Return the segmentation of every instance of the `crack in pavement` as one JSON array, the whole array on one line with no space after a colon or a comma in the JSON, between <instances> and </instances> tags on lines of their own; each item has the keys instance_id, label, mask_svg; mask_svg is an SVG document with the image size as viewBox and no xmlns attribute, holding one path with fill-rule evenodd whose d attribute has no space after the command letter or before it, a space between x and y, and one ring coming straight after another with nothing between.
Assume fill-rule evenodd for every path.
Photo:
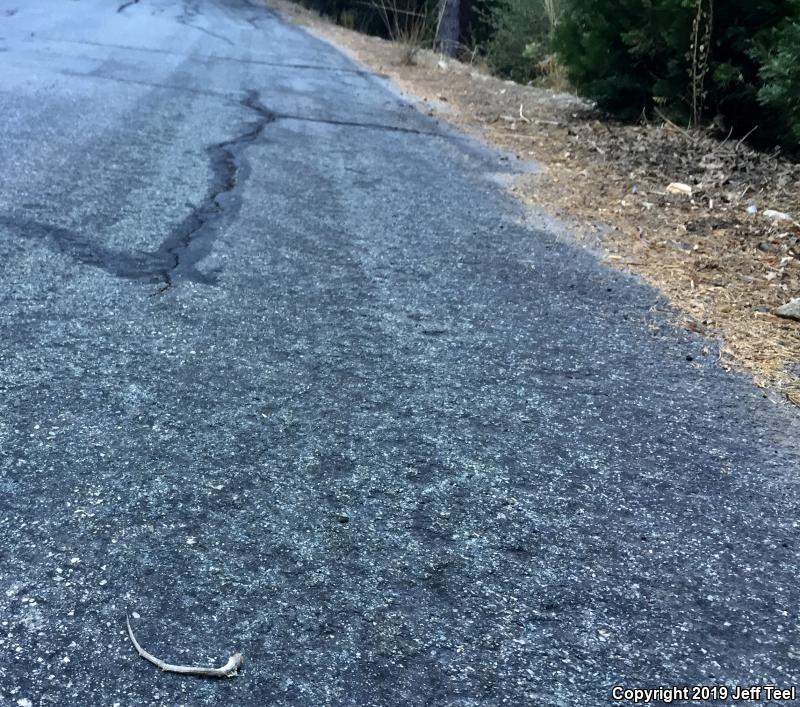
<instances>
[{"instance_id":1,"label":"crack in pavement","mask_svg":"<svg viewBox=\"0 0 800 707\"><path fill-rule=\"evenodd\" d=\"M128 0L120 5L117 9L117 13L122 13L129 7L135 4L138 4L140 0Z\"/></svg>"},{"instance_id":2,"label":"crack in pavement","mask_svg":"<svg viewBox=\"0 0 800 707\"><path fill-rule=\"evenodd\" d=\"M434 137L457 142L469 139L456 134L450 135L444 133L403 126L391 125L381 123L361 121L350 121L331 118L322 118L272 111L275 120L285 120L324 124L336 126L378 130ZM235 101L241 103L241 101L228 94L190 87L112 76L94 71L86 73L62 69L58 73L79 78L98 79L187 93L215 98L226 101Z\"/></svg>"},{"instance_id":3,"label":"crack in pavement","mask_svg":"<svg viewBox=\"0 0 800 707\"><path fill-rule=\"evenodd\" d=\"M242 203L236 190L250 171L240 153L244 147L258 139L268 124L275 120L275 114L260 103L258 93L250 90L239 104L256 113L258 119L237 136L207 148L211 163L212 179L206 195L198 206L172 230L155 251L141 251L130 253L115 250L93 241L77 231L43 222L0 215L0 225L28 240L40 241L52 250L63 254L80 263L101 269L119 278L161 283L160 293L173 288L177 279L186 279L203 284L217 284L216 274L201 273L196 264L210 253L221 220L237 213Z\"/></svg>"},{"instance_id":4,"label":"crack in pavement","mask_svg":"<svg viewBox=\"0 0 800 707\"><path fill-rule=\"evenodd\" d=\"M199 271L196 265L210 253L222 220L234 218L241 207L241 194L237 187L248 177L250 168L241 153L244 148L258 139L268 124L280 120L287 120L428 136L451 140L459 136L408 127L387 125L374 122L342 120L276 112L264 106L257 91L249 91L241 98L204 91L110 76L95 72L87 74L65 70L68 74L89 78L150 85L167 90L189 90L236 103L256 114L257 120L246 125L242 132L234 137L206 148L212 174L205 198L164 238L156 250L125 252L104 246L79 231L30 219L0 215L0 224L23 238L40 242L54 251L65 255L77 262L101 269L119 278L160 283L159 293L174 288L177 279L185 279L202 284L217 284L217 272L207 273Z\"/></svg>"},{"instance_id":5,"label":"crack in pavement","mask_svg":"<svg viewBox=\"0 0 800 707\"><path fill-rule=\"evenodd\" d=\"M276 119L296 121L331 125L336 126L362 128L427 136L440 138L457 142L469 139L456 135L449 135L442 133L415 128L400 126L396 126L370 122L348 121L344 120L319 118L279 112L275 114Z\"/></svg>"},{"instance_id":6,"label":"crack in pavement","mask_svg":"<svg viewBox=\"0 0 800 707\"><path fill-rule=\"evenodd\" d=\"M214 38L225 42L231 46L234 46L233 41L226 37L213 32L203 27L193 24L194 18L201 14L196 3L191 0L184 0L182 8L181 14L176 17L177 22L187 27L204 33Z\"/></svg>"},{"instance_id":7,"label":"crack in pavement","mask_svg":"<svg viewBox=\"0 0 800 707\"><path fill-rule=\"evenodd\" d=\"M156 262L156 253L142 252L131 254L118 252L92 241L75 231L59 226L30 219L23 219L0 215L0 227L4 227L25 239L42 242L53 251L63 254L80 263L101 269L115 276L126 279L141 279L147 277L147 273L157 272L163 264Z\"/></svg>"},{"instance_id":8,"label":"crack in pavement","mask_svg":"<svg viewBox=\"0 0 800 707\"><path fill-rule=\"evenodd\" d=\"M215 98L229 102L239 102L239 100L235 95L173 84L167 84L149 81L113 76L103 73L99 73L97 70L89 72L79 72L66 69L61 69L57 72L63 75L77 78L98 79L115 82L161 89Z\"/></svg>"},{"instance_id":9,"label":"crack in pavement","mask_svg":"<svg viewBox=\"0 0 800 707\"><path fill-rule=\"evenodd\" d=\"M258 139L268 124L275 121L276 114L261 104L257 92L250 90L239 104L257 113L258 121L250 124L247 130L233 139L217 144L208 149L213 175L212 184L205 199L162 243L157 252L173 261L173 265L160 273L164 283L161 292L172 288L176 279L182 277L207 284L216 284L216 278L212 275L204 275L195 268L196 264L209 253L216 233L215 225L226 212L237 214L241 205L241 200L234 192L243 172L246 178L249 170L238 155L240 148Z\"/></svg>"},{"instance_id":10,"label":"crack in pavement","mask_svg":"<svg viewBox=\"0 0 800 707\"><path fill-rule=\"evenodd\" d=\"M325 72L342 73L381 78L388 78L387 74L354 68L326 66L316 64L279 62L218 55L188 54L157 48L115 44L111 43L57 38L37 35L36 39L51 42L72 44L160 54L178 57L189 61L210 62L228 61L240 64Z\"/></svg>"}]
</instances>

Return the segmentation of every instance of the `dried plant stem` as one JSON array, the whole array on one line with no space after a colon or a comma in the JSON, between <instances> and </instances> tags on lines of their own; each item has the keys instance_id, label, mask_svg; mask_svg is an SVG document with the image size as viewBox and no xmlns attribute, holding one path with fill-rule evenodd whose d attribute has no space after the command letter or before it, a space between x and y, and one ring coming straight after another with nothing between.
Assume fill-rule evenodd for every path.
<instances>
[{"instance_id":1,"label":"dried plant stem","mask_svg":"<svg viewBox=\"0 0 800 707\"><path fill-rule=\"evenodd\" d=\"M692 127L698 127L702 118L705 102L705 93L704 82L709 66L710 48L713 18L713 0L696 0L696 10L693 23L691 43L691 58L692 64L690 73L692 94L692 108L691 123Z\"/></svg>"},{"instance_id":2,"label":"dried plant stem","mask_svg":"<svg viewBox=\"0 0 800 707\"><path fill-rule=\"evenodd\" d=\"M220 678L234 677L243 664L243 656L239 653L232 655L224 666L217 668L210 668L169 664L157 658L141 647L134 635L129 618L126 617L128 634L131 641L138 654L165 672Z\"/></svg>"},{"instance_id":3,"label":"dried plant stem","mask_svg":"<svg viewBox=\"0 0 800 707\"><path fill-rule=\"evenodd\" d=\"M383 22L390 39L400 45L402 49L402 63L406 65L413 64L418 51L425 45L429 31L430 19L426 12L419 12L406 0L371 0L369 4L377 11ZM441 22L441 16L436 20Z\"/></svg>"}]
</instances>

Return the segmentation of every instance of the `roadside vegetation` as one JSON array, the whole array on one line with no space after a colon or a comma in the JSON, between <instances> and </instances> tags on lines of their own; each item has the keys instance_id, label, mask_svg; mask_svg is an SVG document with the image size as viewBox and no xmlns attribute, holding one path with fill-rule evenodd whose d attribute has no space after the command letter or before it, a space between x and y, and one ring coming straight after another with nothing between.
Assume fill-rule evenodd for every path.
<instances>
[{"instance_id":1,"label":"roadside vegetation","mask_svg":"<svg viewBox=\"0 0 800 707\"><path fill-rule=\"evenodd\" d=\"M404 22L420 22L418 33L392 26L392 7L341 0L305 0L316 13L284 0L266 1L307 25L422 100L425 109L522 159L536 161L541 169L517 179L509 189L533 209L566 221L575 236L613 265L638 274L666 295L677 323L709 337L708 356L716 356L724 367L748 372L768 395L800 402L800 1L670 0L491 0L459 5L459 36L454 59L443 55L441 6L402 5ZM344 3L331 10L330 1Z\"/></svg>"},{"instance_id":2,"label":"roadside vegetation","mask_svg":"<svg viewBox=\"0 0 800 707\"><path fill-rule=\"evenodd\" d=\"M448 53L486 64L496 75L521 82L545 82L554 75L561 86L565 74L577 91L614 116L629 121L664 116L677 124L710 130L739 139L746 134L751 144L768 149L777 146L796 155L800 141L800 0L537 0L308 0L302 3L350 28L402 41L419 49L447 42ZM457 20L448 24L446 37L442 25L449 12Z\"/></svg>"}]
</instances>

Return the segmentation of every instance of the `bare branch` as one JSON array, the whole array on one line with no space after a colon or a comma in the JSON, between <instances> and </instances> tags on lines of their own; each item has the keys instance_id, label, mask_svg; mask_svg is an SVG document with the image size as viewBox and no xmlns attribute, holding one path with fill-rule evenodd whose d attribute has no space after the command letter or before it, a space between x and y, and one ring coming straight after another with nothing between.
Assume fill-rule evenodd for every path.
<instances>
[{"instance_id":1,"label":"bare branch","mask_svg":"<svg viewBox=\"0 0 800 707\"><path fill-rule=\"evenodd\" d=\"M217 668L210 668L169 664L157 658L142 648L135 637L131 626L130 619L126 616L128 634L131 641L138 654L165 672L220 678L234 677L243 665L243 656L239 653L232 655L224 666Z\"/></svg>"}]
</instances>

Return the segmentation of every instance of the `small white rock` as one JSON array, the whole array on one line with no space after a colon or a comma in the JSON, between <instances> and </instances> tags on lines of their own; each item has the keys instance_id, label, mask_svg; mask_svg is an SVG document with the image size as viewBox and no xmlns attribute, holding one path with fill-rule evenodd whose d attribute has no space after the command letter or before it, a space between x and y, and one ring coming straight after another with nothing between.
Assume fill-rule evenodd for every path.
<instances>
[{"instance_id":1,"label":"small white rock","mask_svg":"<svg viewBox=\"0 0 800 707\"><path fill-rule=\"evenodd\" d=\"M797 298L783 305L776 310L776 315L786 318L794 319L800 321L800 298Z\"/></svg>"},{"instance_id":2,"label":"small white rock","mask_svg":"<svg viewBox=\"0 0 800 707\"><path fill-rule=\"evenodd\" d=\"M762 216L775 220L784 220L791 221L792 219L787 213L771 209L767 209L762 212Z\"/></svg>"},{"instance_id":3,"label":"small white rock","mask_svg":"<svg viewBox=\"0 0 800 707\"><path fill-rule=\"evenodd\" d=\"M674 182L669 184L666 188L667 193L676 194L681 194L689 196L692 196L693 192L692 187L688 185L683 183Z\"/></svg>"}]
</instances>

